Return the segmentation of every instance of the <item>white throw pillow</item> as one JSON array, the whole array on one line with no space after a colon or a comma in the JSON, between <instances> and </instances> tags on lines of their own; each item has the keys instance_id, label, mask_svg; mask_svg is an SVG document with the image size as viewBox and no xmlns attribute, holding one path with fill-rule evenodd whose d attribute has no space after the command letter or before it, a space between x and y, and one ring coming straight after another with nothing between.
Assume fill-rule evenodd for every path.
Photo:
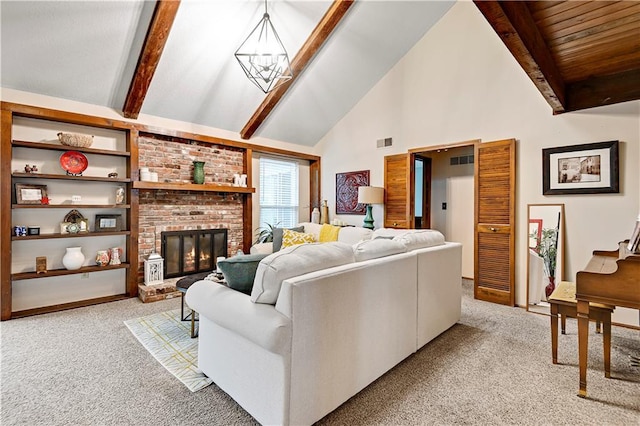
<instances>
[{"instance_id":1,"label":"white throw pillow","mask_svg":"<svg viewBox=\"0 0 640 426\"><path fill-rule=\"evenodd\" d=\"M392 241L398 241L402 243L406 246L408 251L410 251L421 248L425 248L434 246L443 245L445 241L443 234L435 230L426 229L424 230L412 230L401 235L395 236Z\"/></svg>"},{"instance_id":2,"label":"white throw pillow","mask_svg":"<svg viewBox=\"0 0 640 426\"><path fill-rule=\"evenodd\" d=\"M401 242L392 240L379 238L380 239L368 240L359 242L353 245L354 254L356 262L383 257L406 252L408 248Z\"/></svg>"},{"instance_id":3,"label":"white throw pillow","mask_svg":"<svg viewBox=\"0 0 640 426\"><path fill-rule=\"evenodd\" d=\"M258 266L251 295L251 300L256 303L275 304L278 297L282 282L286 279L316 271L355 262L352 246L339 242L328 242L326 243L316 243L297 245L285 248L264 258Z\"/></svg>"}]
</instances>

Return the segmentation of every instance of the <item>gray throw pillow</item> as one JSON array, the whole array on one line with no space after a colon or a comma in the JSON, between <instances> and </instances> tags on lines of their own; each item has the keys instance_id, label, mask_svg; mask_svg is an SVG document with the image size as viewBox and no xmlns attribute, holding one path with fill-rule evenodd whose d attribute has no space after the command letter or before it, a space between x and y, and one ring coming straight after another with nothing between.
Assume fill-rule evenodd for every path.
<instances>
[{"instance_id":1,"label":"gray throw pillow","mask_svg":"<svg viewBox=\"0 0 640 426\"><path fill-rule=\"evenodd\" d=\"M246 294L251 295L253 284L257 268L261 260L267 256L267 254L251 254L249 255L239 255L219 261L217 265L224 277L228 287Z\"/></svg>"},{"instance_id":2,"label":"gray throw pillow","mask_svg":"<svg viewBox=\"0 0 640 426\"><path fill-rule=\"evenodd\" d=\"M283 236L283 232L285 228L274 228L273 231L273 252L280 251L282 244ZM300 227L286 228L287 229L297 232L304 232L304 226L298 226Z\"/></svg>"}]
</instances>

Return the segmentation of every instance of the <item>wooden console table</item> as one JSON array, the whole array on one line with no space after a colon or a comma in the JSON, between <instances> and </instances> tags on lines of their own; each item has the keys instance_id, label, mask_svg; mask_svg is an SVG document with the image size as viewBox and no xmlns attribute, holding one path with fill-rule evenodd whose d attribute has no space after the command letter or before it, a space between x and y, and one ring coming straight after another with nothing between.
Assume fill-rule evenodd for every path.
<instances>
[{"instance_id":1,"label":"wooden console table","mask_svg":"<svg viewBox=\"0 0 640 426\"><path fill-rule=\"evenodd\" d=\"M576 278L576 291L578 327L580 384L578 396L586 398L586 381L588 350L589 302L594 302L609 305L640 309L640 256L627 251L627 242L621 242L617 251L594 251L591 259L583 271L578 272Z\"/></svg>"}]
</instances>

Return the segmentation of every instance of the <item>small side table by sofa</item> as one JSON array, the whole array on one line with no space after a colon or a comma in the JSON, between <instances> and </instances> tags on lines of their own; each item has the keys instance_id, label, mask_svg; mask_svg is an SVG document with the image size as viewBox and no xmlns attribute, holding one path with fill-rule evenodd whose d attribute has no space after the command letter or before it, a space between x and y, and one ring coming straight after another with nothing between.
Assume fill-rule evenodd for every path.
<instances>
[{"instance_id":1,"label":"small side table by sofa","mask_svg":"<svg viewBox=\"0 0 640 426\"><path fill-rule=\"evenodd\" d=\"M181 279L176 282L176 287L181 293L181 312L180 317L182 321L191 321L190 334L192 339L198 336L198 332L195 327L195 322L198 321L196 312L186 305L185 300L185 295L189 287L194 283L206 279L212 281L212 283L226 285L222 274L218 274L214 272L208 271L208 272L190 275ZM190 312L185 315L185 307L189 309Z\"/></svg>"}]
</instances>

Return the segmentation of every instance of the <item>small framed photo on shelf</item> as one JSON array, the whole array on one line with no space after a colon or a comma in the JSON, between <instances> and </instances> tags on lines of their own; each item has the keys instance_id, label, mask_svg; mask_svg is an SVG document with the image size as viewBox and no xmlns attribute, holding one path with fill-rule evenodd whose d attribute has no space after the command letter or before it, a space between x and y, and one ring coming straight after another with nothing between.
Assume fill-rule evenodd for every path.
<instances>
[{"instance_id":1,"label":"small framed photo on shelf","mask_svg":"<svg viewBox=\"0 0 640 426\"><path fill-rule=\"evenodd\" d=\"M589 194L604 193L619 193L619 141L608 141L595 143L543 149L543 195Z\"/></svg>"},{"instance_id":2,"label":"small framed photo on shelf","mask_svg":"<svg viewBox=\"0 0 640 426\"><path fill-rule=\"evenodd\" d=\"M75 222L78 224L80 233L84 233L89 232L89 219L85 218L81 219L79 219Z\"/></svg>"},{"instance_id":3,"label":"small framed photo on shelf","mask_svg":"<svg viewBox=\"0 0 640 426\"><path fill-rule=\"evenodd\" d=\"M29 204L42 204L42 200L47 198L47 185L24 184L16 183L15 186L15 194L16 204L20 204L24 205Z\"/></svg>"},{"instance_id":4,"label":"small framed photo on shelf","mask_svg":"<svg viewBox=\"0 0 640 426\"><path fill-rule=\"evenodd\" d=\"M104 215L97 214L95 218L95 232L117 232L122 230L121 215L113 214L102 214Z\"/></svg>"}]
</instances>

